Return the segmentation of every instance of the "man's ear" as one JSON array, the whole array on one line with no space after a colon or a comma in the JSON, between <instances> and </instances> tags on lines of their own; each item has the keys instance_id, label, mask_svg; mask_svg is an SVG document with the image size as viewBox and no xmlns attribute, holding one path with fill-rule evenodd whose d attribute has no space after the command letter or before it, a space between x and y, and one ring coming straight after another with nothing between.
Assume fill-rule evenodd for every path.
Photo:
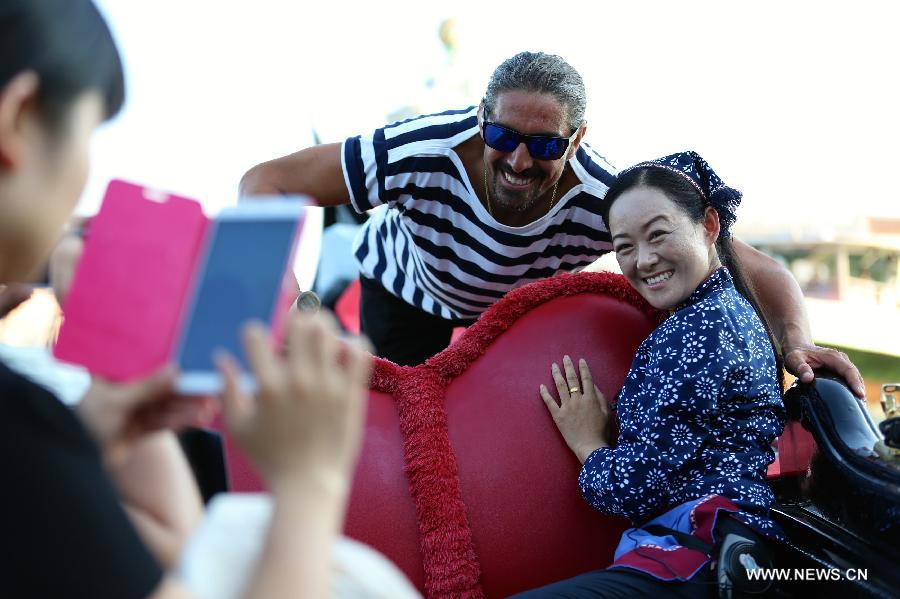
<instances>
[{"instance_id":1,"label":"man's ear","mask_svg":"<svg viewBox=\"0 0 900 599\"><path fill-rule=\"evenodd\" d=\"M708 244L711 246L715 244L718 239L720 232L720 223L718 211L713 206L708 206L705 211L704 224L704 235Z\"/></svg>"},{"instance_id":2,"label":"man's ear","mask_svg":"<svg viewBox=\"0 0 900 599\"><path fill-rule=\"evenodd\" d=\"M587 130L587 123L585 120L570 144L567 155L567 160L570 160L575 154Z\"/></svg>"},{"instance_id":3,"label":"man's ear","mask_svg":"<svg viewBox=\"0 0 900 599\"><path fill-rule=\"evenodd\" d=\"M32 71L25 71L16 75L0 89L0 167L14 169L20 165L27 147L26 132L24 126L27 112L36 100L39 86L39 77Z\"/></svg>"},{"instance_id":4,"label":"man's ear","mask_svg":"<svg viewBox=\"0 0 900 599\"><path fill-rule=\"evenodd\" d=\"M478 136L484 141L484 133L483 124L485 120L485 107L484 100L482 100L479 105L476 115L478 131Z\"/></svg>"}]
</instances>

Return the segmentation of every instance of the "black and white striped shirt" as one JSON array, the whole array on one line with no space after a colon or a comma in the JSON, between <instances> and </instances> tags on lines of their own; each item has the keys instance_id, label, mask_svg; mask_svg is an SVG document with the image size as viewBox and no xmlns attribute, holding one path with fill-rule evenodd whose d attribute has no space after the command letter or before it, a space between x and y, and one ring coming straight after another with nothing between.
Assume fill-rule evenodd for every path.
<instances>
[{"instance_id":1,"label":"black and white striped shirt","mask_svg":"<svg viewBox=\"0 0 900 599\"><path fill-rule=\"evenodd\" d=\"M583 142L569 164L581 182L564 194L546 215L523 227L511 227L495 221L480 201L454 148L478 133L475 107L409 119L378 129L369 137L358 136L347 139L342 146L343 171L353 206L361 212L376 208L358 235L353 249L363 275L381 282L385 289L413 306L446 319L473 319L512 289L542 278L583 267L611 249L610 237L600 215L600 205L616 173L606 160Z\"/></svg>"}]
</instances>

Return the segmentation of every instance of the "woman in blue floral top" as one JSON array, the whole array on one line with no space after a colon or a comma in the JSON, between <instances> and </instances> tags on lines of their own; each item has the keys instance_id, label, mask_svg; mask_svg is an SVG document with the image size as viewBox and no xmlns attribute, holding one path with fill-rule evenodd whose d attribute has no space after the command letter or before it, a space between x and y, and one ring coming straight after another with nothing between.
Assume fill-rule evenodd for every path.
<instances>
[{"instance_id":1,"label":"woman in blue floral top","mask_svg":"<svg viewBox=\"0 0 900 599\"><path fill-rule=\"evenodd\" d=\"M601 512L628 517L636 526L624 532L611 567L531 591L522 596L602 597L662 595L693 597L709 597L714 587L709 554L684 546L652 525L688 534L709 545L722 541L714 533L717 519L728 513L761 535L777 538L782 534L767 512L775 499L764 477L774 456L771 444L783 430L784 414L781 393L781 365L763 318L734 258L729 231L741 194L725 185L695 152L684 152L624 170L606 196L606 217L618 263L630 283L652 305L671 314L639 347L616 403L620 432L614 447L607 437L608 408L584 360L579 362L580 378L569 356L551 368L560 402L542 385L540 392L562 435L583 465L578 482L585 500Z\"/></svg>"}]
</instances>

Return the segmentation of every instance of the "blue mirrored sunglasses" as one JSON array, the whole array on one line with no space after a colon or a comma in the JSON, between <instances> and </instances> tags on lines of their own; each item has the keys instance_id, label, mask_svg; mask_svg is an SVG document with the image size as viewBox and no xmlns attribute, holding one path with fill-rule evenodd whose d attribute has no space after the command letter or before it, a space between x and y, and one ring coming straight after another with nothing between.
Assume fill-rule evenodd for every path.
<instances>
[{"instance_id":1,"label":"blue mirrored sunglasses","mask_svg":"<svg viewBox=\"0 0 900 599\"><path fill-rule=\"evenodd\" d=\"M484 121L482 125L484 142L490 147L501 152L514 152L520 143L525 143L530 156L537 160L556 160L562 157L569 145L571 138L539 135L527 135L488 121ZM571 134L574 136L577 130Z\"/></svg>"}]
</instances>

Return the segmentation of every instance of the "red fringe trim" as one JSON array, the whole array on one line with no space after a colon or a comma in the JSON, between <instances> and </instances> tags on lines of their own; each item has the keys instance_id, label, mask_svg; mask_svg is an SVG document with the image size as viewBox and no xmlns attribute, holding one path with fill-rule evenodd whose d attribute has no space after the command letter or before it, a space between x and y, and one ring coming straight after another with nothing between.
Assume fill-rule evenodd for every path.
<instances>
[{"instance_id":1,"label":"red fringe trim","mask_svg":"<svg viewBox=\"0 0 900 599\"><path fill-rule=\"evenodd\" d=\"M661 320L663 314L648 305L621 274L593 273L562 274L513 290L489 309L452 345L423 364L415 367L401 367L387 360L376 358L370 388L393 396L397 404L406 460L405 470L418 516L421 549L425 575L425 593L431 599L446 598L479 599L485 596L479 583L480 565L475 552L459 482L457 461L450 441L444 402L448 384L478 358L492 342L524 314L555 298L586 293L606 295L632 305L653 318Z\"/></svg>"}]
</instances>

